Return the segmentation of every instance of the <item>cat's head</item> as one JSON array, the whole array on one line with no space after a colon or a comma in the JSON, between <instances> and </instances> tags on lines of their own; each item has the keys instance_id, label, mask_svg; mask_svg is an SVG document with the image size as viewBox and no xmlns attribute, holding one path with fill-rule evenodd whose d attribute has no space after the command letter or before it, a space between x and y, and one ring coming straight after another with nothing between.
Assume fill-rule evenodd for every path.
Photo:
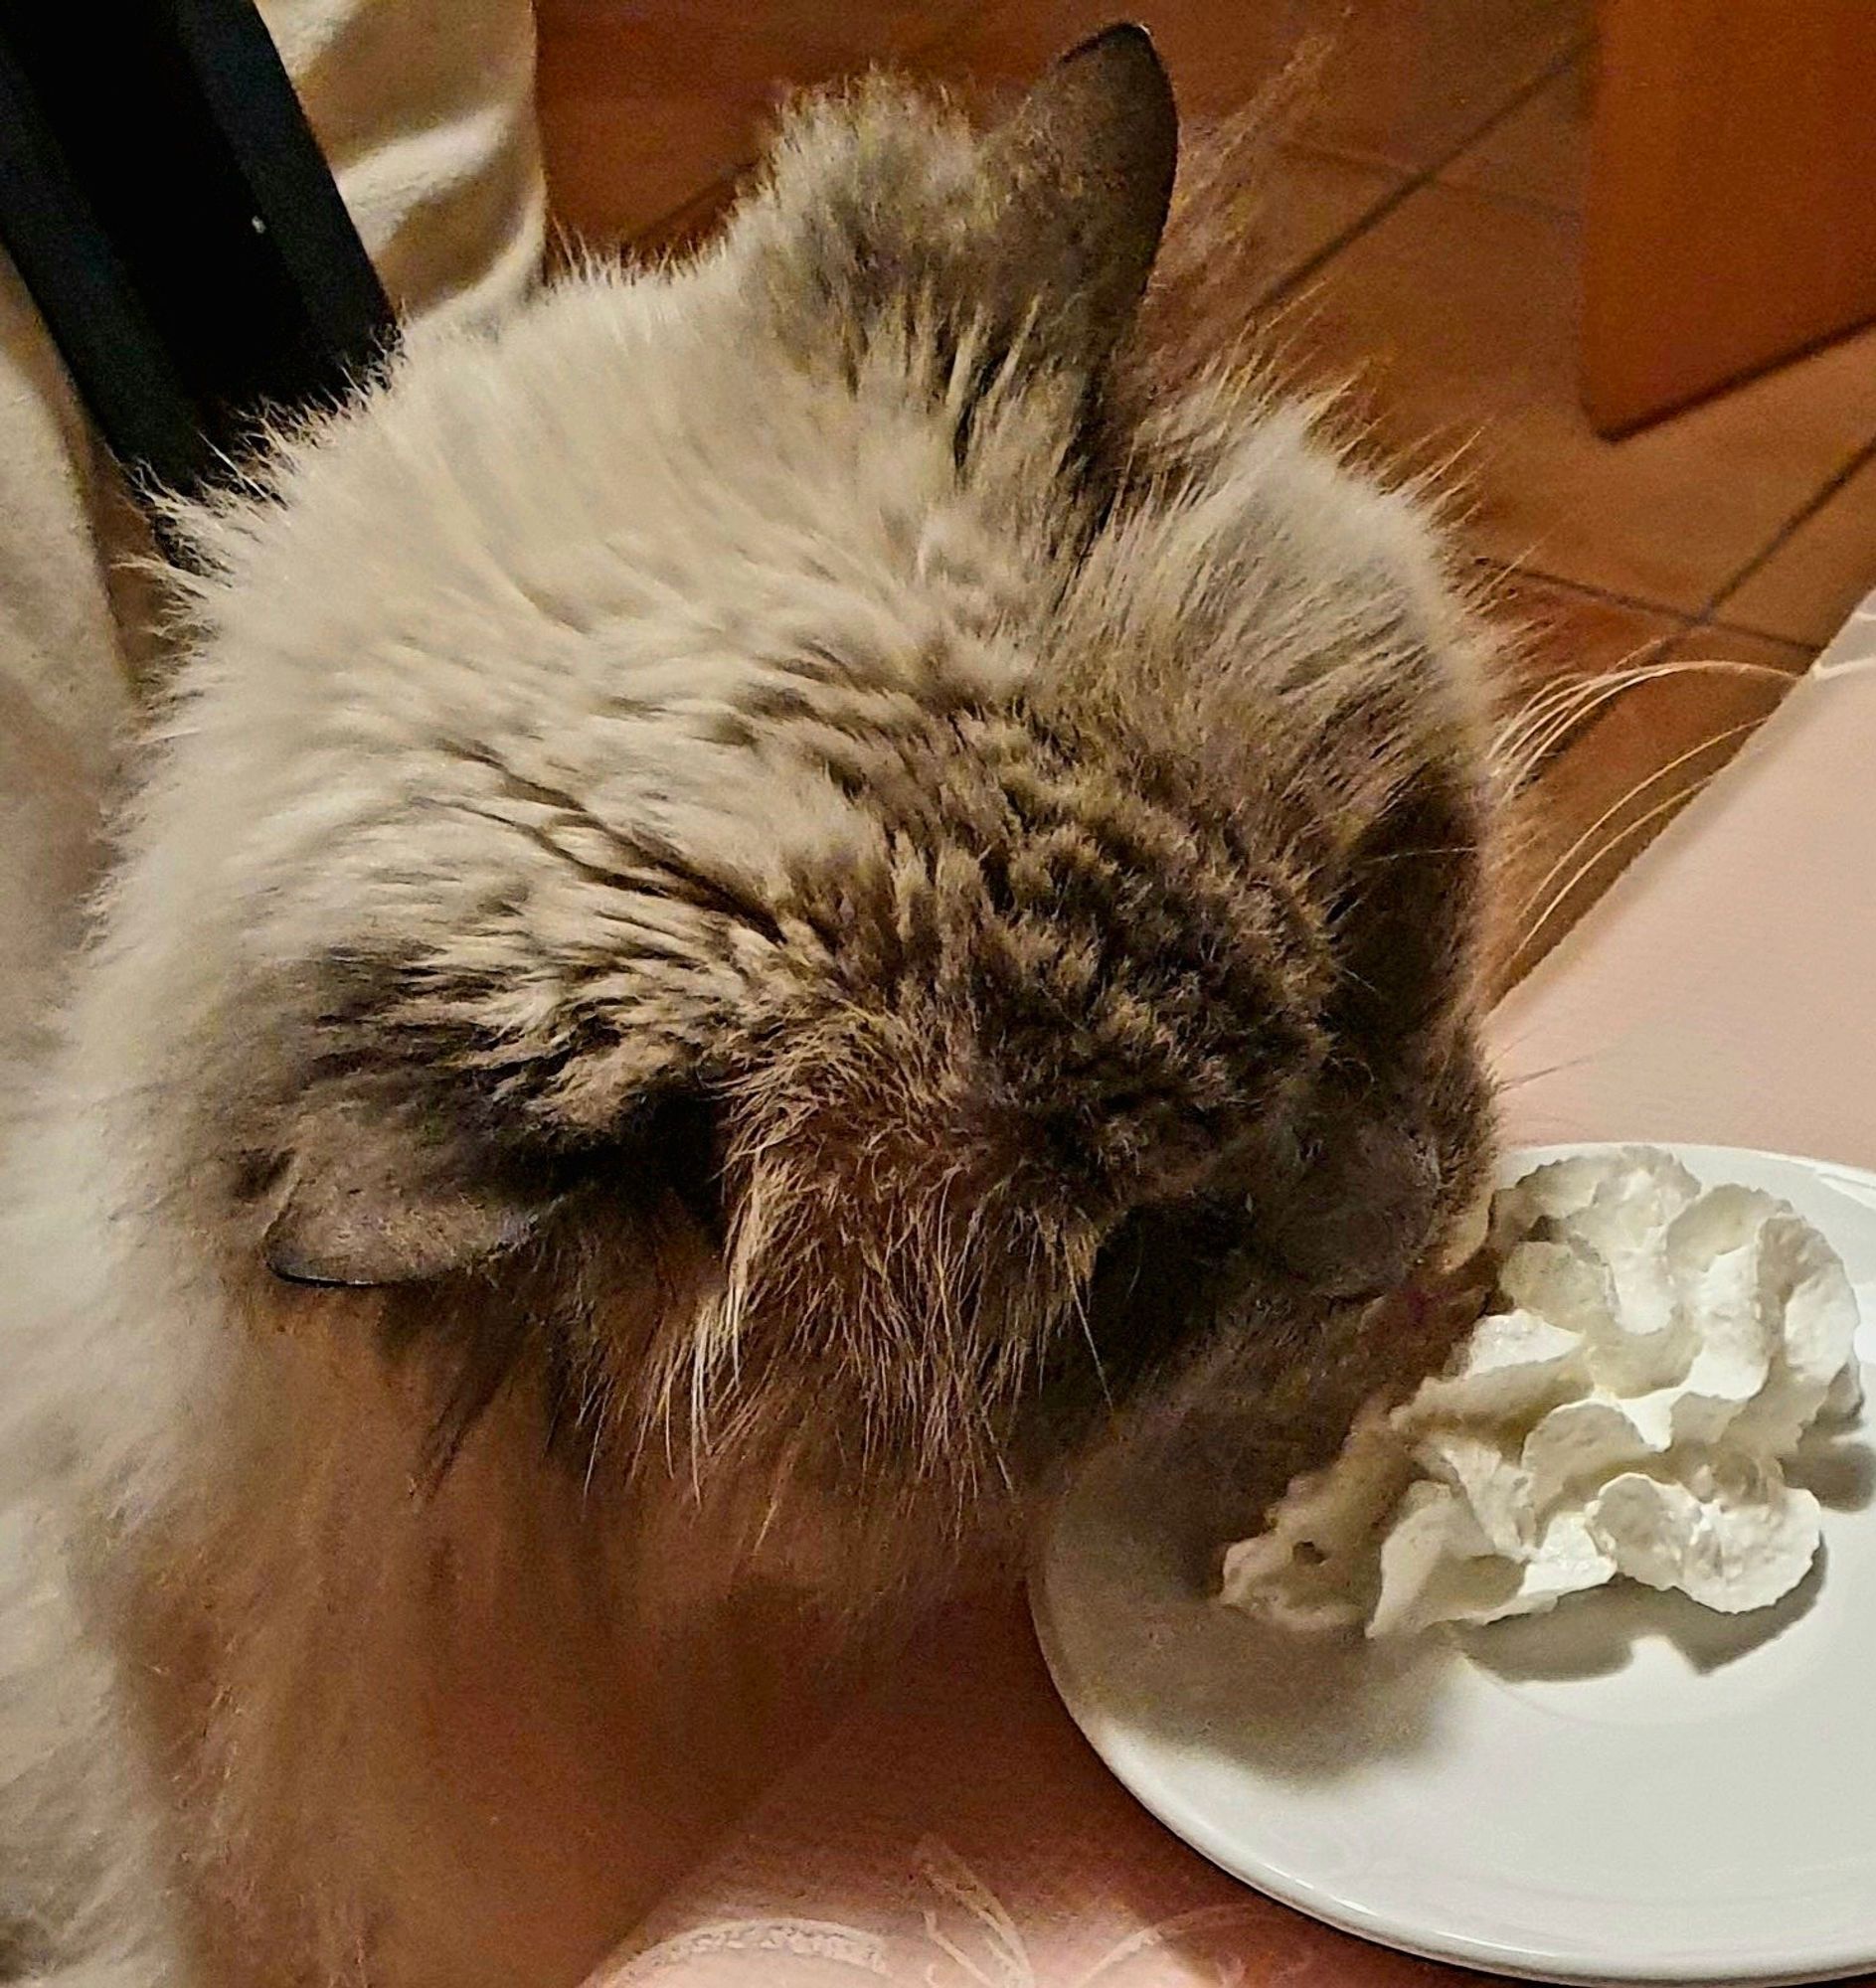
<instances>
[{"instance_id":1,"label":"cat's head","mask_svg":"<svg viewBox=\"0 0 1876 1988\"><path fill-rule=\"evenodd\" d=\"M873 1506L966 1507L1041 1468L1102 1414L1231 1343L1295 1371L1330 1318L1401 1288L1451 1245L1486 1177L1490 1114L1473 1032L1485 794L1471 646L1415 506L1348 471L1299 413L1205 379L1155 396L1152 346L1136 325L1173 186L1176 125L1166 81L1143 35L1121 29L1077 52L989 136L884 84L802 112L719 246L670 273L576 280L497 335L419 347L357 411L285 454L269 493L200 520L203 632L124 900L162 879L217 972L174 1047L205 1106L230 1255L285 1282L281 1305L358 1306L441 1375L455 1432L501 1390L527 1395L585 1466L777 1475Z\"/></svg>"}]
</instances>

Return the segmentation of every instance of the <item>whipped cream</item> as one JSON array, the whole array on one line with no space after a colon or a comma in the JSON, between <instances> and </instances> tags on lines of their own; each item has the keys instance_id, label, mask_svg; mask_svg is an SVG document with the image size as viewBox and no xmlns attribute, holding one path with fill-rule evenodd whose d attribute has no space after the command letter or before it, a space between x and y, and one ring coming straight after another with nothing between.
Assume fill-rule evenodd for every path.
<instances>
[{"instance_id":1,"label":"whipped cream","mask_svg":"<svg viewBox=\"0 0 1876 1988\"><path fill-rule=\"evenodd\" d=\"M1736 1614L1772 1605L1804 1578L1820 1546L1819 1505L1781 1469L1815 1422L1851 1419L1861 1408L1856 1301L1841 1262L1819 1233L1777 1197L1735 1185L1706 1188L1665 1152L1638 1147L1545 1165L1493 1199L1490 1243L1500 1265L1494 1304L1450 1362L1402 1405L1370 1404L1329 1468L1295 1480L1261 1534L1226 1550L1221 1598L1299 1630L1363 1627L1372 1638L1535 1613L1621 1576Z\"/></svg>"}]
</instances>

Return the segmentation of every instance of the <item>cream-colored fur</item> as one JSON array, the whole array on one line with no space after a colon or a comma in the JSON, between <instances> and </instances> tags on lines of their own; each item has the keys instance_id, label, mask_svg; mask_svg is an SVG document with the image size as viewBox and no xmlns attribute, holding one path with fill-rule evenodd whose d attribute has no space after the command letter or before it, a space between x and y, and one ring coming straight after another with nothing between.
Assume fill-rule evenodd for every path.
<instances>
[{"instance_id":1,"label":"cream-colored fur","mask_svg":"<svg viewBox=\"0 0 1876 1988\"><path fill-rule=\"evenodd\" d=\"M905 1172L989 1164L946 1114L981 1055L930 1004L875 1015L854 954L930 915L938 978L1009 954L967 851L916 862L916 823L936 792L959 806L1041 726L1087 733L1048 792L1145 838L1201 912L1227 921L1297 1014L1298 1065L1269 1091L1274 1114L1312 1082L1335 934L1310 892L1425 766L1481 784L1483 720L1471 641L1418 507L1344 468L1303 411L1203 381L1142 418L1135 455L1179 464L1109 516L1072 477L1081 326L966 319L960 345L933 336L945 280L995 256L1007 209L963 127L884 88L796 121L772 181L698 261L661 272L579 274L496 330L422 335L353 411L283 444L256 490L187 520L201 554L191 658L158 733L62 1041L0 1190L0 1970L64 1988L202 1983L555 1984L577 1979L780 1752L839 1673L776 1587L812 1549L691 1493L735 1451L742 1364L774 1363L772 1305L818 1310L799 1265L847 1261L825 1236L776 1283L823 1106L842 1196L880 1197L875 1254L928 1250L935 1310L968 1342L981 1259L938 1219L898 1232L898 1176L844 1172L862 1109ZM740 1199L721 1261L691 1242L662 1254L644 1401L625 1401L631 1300L616 1300L582 1468L546 1461L535 1403L498 1379L435 1474L433 1361L381 1358L388 1299L280 1285L260 1263L267 1216L322 1153L345 1163L356 1101L307 1129L332 1077L317 1054L351 970L417 962L384 1026L566 1144L609 1132L631 1101L722 1058ZM949 1341L854 1381L867 1477L923 1474L938 1449L996 1457L959 1377L984 1370ZM1109 1214L1024 1214L1035 1278L1008 1365L1012 1393L1065 1326ZM1199 756L1244 871L1134 788ZM851 315L853 240L932 250L895 312ZM1181 1049L1105 991L1056 975L1052 999L1090 1002L1084 1036L1174 1065ZM1185 1181L1199 1160L1115 1135L1114 1177ZM885 1271L852 1316L885 1335L919 1330ZM727 1593L716 1563L734 1550L759 1572Z\"/></svg>"}]
</instances>

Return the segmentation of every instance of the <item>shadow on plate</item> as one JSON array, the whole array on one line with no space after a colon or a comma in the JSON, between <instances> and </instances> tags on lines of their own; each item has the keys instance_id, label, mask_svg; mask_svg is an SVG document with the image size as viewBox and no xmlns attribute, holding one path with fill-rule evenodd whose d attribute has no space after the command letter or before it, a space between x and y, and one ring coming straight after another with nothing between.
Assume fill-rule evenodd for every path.
<instances>
[{"instance_id":1,"label":"shadow on plate","mask_svg":"<svg viewBox=\"0 0 1876 1988\"><path fill-rule=\"evenodd\" d=\"M1262 1773L1302 1782L1330 1780L1430 1746L1437 1739L1441 1682L1457 1661L1451 1648L1434 1639L1384 1647L1357 1636L1296 1636L1216 1603L1215 1567L1191 1542L1223 1535L1194 1528L1204 1492L1174 1475L1143 1471L1123 1444L1082 1471L1057 1515L1053 1542L1037 1577L1048 1587L1048 1605L1038 1611L1048 1655L1068 1695L1119 1730L1151 1736L1156 1743L1253 1766Z\"/></svg>"},{"instance_id":2,"label":"shadow on plate","mask_svg":"<svg viewBox=\"0 0 1876 1988\"><path fill-rule=\"evenodd\" d=\"M1703 1676L1718 1671L1761 1648L1810 1611L1822 1587L1826 1556L1821 1553L1804 1579L1778 1603L1746 1614L1730 1616L1708 1609L1678 1591L1657 1592L1627 1581L1570 1599L1548 1615L1494 1623L1458 1632L1456 1642L1474 1664L1509 1683L1574 1682L1615 1675L1627 1667L1639 1642L1655 1636L1672 1643L1691 1670Z\"/></svg>"},{"instance_id":3,"label":"shadow on plate","mask_svg":"<svg viewBox=\"0 0 1876 1988\"><path fill-rule=\"evenodd\" d=\"M1824 1552L1797 1588L1773 1607L1734 1617L1717 1613L1676 1592L1659 1593L1626 1581L1572 1599L1547 1615L1391 1644L1290 1633L1215 1603L1215 1562L1193 1542L1220 1539L1206 1488L1159 1459L1151 1472L1122 1444L1082 1474L1063 1505L1045 1569L1055 1629L1044 1633L1052 1664L1099 1685L1099 1715L1166 1744L1299 1782L1333 1780L1436 1744L1447 1687L1466 1661L1508 1682L1562 1682L1611 1676L1623 1670L1646 1638L1666 1639L1696 1675L1713 1674L1764 1647L1811 1610L1829 1574ZM1860 1512L1876 1500L1876 1449L1840 1436L1808 1443L1788 1473L1831 1511ZM1099 1652L1099 1663L1077 1664L1080 1651Z\"/></svg>"},{"instance_id":4,"label":"shadow on plate","mask_svg":"<svg viewBox=\"0 0 1876 1988\"><path fill-rule=\"evenodd\" d=\"M1844 1513L1863 1512L1876 1500L1876 1450L1868 1442L1837 1434L1808 1437L1785 1472L1791 1484L1809 1490L1828 1511Z\"/></svg>"},{"instance_id":5,"label":"shadow on plate","mask_svg":"<svg viewBox=\"0 0 1876 1988\"><path fill-rule=\"evenodd\" d=\"M1677 1591L1658 1592L1625 1581L1572 1599L1548 1615L1486 1625L1461 1632L1457 1639L1469 1660L1508 1682L1567 1682L1614 1675L1628 1666L1637 1643L1650 1636L1668 1640L1695 1674L1710 1675L1762 1648L1811 1611L1828 1577L1827 1546L1799 1584L1774 1606L1731 1616L1704 1607ZM1809 1490L1828 1511L1851 1513L1866 1510L1876 1496L1876 1453L1867 1442L1832 1433L1807 1439L1786 1471L1791 1485Z\"/></svg>"}]
</instances>

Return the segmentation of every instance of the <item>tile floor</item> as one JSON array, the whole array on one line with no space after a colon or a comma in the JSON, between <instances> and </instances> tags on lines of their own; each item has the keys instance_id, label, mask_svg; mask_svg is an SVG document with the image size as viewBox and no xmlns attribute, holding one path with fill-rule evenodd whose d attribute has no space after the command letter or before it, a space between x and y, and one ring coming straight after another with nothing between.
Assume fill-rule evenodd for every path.
<instances>
[{"instance_id":1,"label":"tile floor","mask_svg":"<svg viewBox=\"0 0 1876 1988\"><path fill-rule=\"evenodd\" d=\"M1534 962L1702 778L1718 767L1876 580L1876 330L1854 337L1620 442L1595 436L1574 398L1576 285L1594 51L1589 0L1140 0L1191 117L1226 111L1252 96L1302 33L1341 17L1319 101L1278 164L1273 282L1285 303L1285 339L1308 369L1353 379L1381 446L1408 465L1456 457L1468 547L1521 634L1514 654L1531 675L1607 670L1633 659L1718 661L1724 668L1661 678L1610 702L1558 749L1546 769L1513 935L1514 971ZM981 103L1021 86L1053 54L1126 10L1111 0L541 0L541 95L550 178L561 220L587 239L664 246L693 238L715 219L780 93L882 61L909 67Z\"/></svg>"}]
</instances>

